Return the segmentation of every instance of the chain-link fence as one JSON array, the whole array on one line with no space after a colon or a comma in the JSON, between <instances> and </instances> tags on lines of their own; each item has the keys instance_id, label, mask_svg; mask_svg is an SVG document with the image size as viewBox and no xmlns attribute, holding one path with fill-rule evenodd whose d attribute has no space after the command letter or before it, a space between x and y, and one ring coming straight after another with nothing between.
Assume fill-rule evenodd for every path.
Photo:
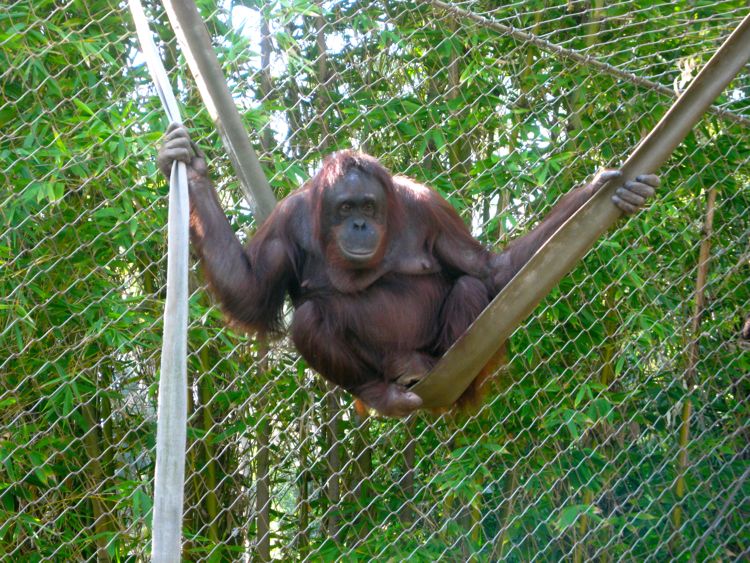
<instances>
[{"instance_id":1,"label":"chain-link fence","mask_svg":"<svg viewBox=\"0 0 750 563\"><path fill-rule=\"evenodd\" d=\"M739 332L750 307L750 72L743 72L661 171L663 189L654 204L607 236L512 336L508 363L491 381L486 403L474 413L414 416L400 421L357 416L349 396L326 387L284 340L266 347L226 327L197 270L191 273L189 344L189 417L183 558L187 560L638 560L746 560L750 555L750 354ZM141 560L148 557L153 486L156 388L165 280L166 183L155 170L155 149L166 124L144 67L126 5L110 0L11 0L0 7L0 296L0 554L3 561ZM602 166L618 166L748 11L745 0L700 2L568 0L485 2L267 0L199 3L236 101L279 198L309 178L327 152L351 146L375 155L391 169L436 187L459 210L483 244L500 247L535 224L555 200ZM212 173L234 228L245 238L254 224L159 3L147 6L191 130L212 158Z\"/></svg>"}]
</instances>

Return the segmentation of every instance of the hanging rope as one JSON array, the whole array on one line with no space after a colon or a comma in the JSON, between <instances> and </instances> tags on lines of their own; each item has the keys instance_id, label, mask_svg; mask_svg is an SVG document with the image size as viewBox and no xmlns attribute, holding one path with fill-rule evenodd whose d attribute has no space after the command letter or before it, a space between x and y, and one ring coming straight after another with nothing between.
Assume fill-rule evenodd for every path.
<instances>
[{"instance_id":1,"label":"hanging rope","mask_svg":"<svg viewBox=\"0 0 750 563\"><path fill-rule=\"evenodd\" d=\"M187 415L187 351L189 206L186 167L184 163L175 161L171 173L169 194L167 280L158 400L156 454L152 540L152 561L157 563L176 562L180 561L181 528L182 522ZM181 122L178 106L149 29L147 20L139 0L129 0L129 4L145 59L157 91L170 122Z\"/></svg>"}]
</instances>

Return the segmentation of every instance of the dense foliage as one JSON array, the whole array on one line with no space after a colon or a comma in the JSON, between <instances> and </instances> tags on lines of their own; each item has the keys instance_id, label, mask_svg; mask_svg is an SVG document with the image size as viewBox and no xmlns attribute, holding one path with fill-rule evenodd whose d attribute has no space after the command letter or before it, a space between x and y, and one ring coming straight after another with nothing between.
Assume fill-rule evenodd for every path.
<instances>
[{"instance_id":1,"label":"dense foliage","mask_svg":"<svg viewBox=\"0 0 750 563\"><path fill-rule=\"evenodd\" d=\"M750 551L750 353L736 342L740 322L750 310L750 76L746 72L719 103L738 118L706 117L661 172L664 187L657 202L602 241L511 339L508 365L495 376L487 404L470 416L424 414L406 421L358 418L347 396L328 390L283 340L269 347L228 329L193 271L189 344L190 410L184 553L185 560L296 559L530 560L739 558ZM0 9L0 559L10 561L138 560L148 557L155 431L155 396L164 297L166 189L154 166L155 146L166 124L137 49L130 16L122 3L109 0L19 0ZM391 168L437 187L460 211L487 245L501 245L534 223L559 196L602 166L616 166L673 102L656 84L680 90L748 11L744 0L674 3L528 0L497 9L497 2L460 3L476 13L631 74L632 81L443 11L427 2L281 0L200 3L217 51L272 184L280 198L308 178L327 151L354 146L379 157ZM196 137L213 158L213 174L237 231L245 237L255 226L165 17L156 2L148 2L165 61ZM701 244L711 259L700 268Z\"/></svg>"}]
</instances>

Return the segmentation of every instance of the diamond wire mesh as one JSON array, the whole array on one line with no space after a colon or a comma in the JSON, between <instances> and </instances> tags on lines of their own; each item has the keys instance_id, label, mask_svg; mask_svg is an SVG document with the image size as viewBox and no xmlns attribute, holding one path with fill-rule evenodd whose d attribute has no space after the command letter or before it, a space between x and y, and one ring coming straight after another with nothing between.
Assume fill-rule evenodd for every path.
<instances>
[{"instance_id":1,"label":"diamond wire mesh","mask_svg":"<svg viewBox=\"0 0 750 563\"><path fill-rule=\"evenodd\" d=\"M749 308L750 73L744 72L716 105L732 115L706 117L661 172L664 188L649 210L619 226L560 284L511 338L509 363L496 374L483 407L460 416L423 414L404 421L358 418L347 396L327 388L282 339L267 349L226 327L202 285L200 271L192 272L189 349L190 411L183 559L190 560L560 560L745 559L750 551L750 402L750 352L736 335ZM155 147L165 124L137 50L130 18L122 4L108 0L10 1L0 9L0 174L0 287L0 560L140 560L148 557L155 426L155 394L165 268L166 185L154 168ZM744 2L534 2L455 4L483 21L454 16L426 2L293 2L200 3L243 118L258 130L256 147L279 197L303 183L327 152L352 145L377 156L392 169L435 186L457 207L483 243L500 246L532 226L559 196L602 166L616 166L673 101L664 88L680 91L748 10ZM228 216L243 240L253 222L158 4L149 5L166 61L194 133L212 158L212 170ZM498 22L590 59L586 65L491 29ZM705 312L694 323L700 246L710 240ZM712 190L716 195L714 224L704 226Z\"/></svg>"}]
</instances>

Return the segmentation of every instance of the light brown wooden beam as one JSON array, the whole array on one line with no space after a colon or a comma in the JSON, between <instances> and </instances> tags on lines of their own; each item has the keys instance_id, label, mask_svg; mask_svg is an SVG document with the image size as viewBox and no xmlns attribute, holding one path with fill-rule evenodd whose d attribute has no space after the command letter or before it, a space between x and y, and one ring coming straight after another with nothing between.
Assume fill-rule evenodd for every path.
<instances>
[{"instance_id":1,"label":"light brown wooden beam","mask_svg":"<svg viewBox=\"0 0 750 563\"><path fill-rule=\"evenodd\" d=\"M750 59L750 14L737 27L647 137L640 142L621 168L623 175L621 179L609 182L576 213L556 231L483 312L426 377L411 389L423 399L425 408L450 406L463 392L497 350L566 274L570 272L595 243L620 217L621 213L610 200L614 191L625 182L639 174L655 172L669 157L720 94Z\"/></svg>"}]
</instances>

